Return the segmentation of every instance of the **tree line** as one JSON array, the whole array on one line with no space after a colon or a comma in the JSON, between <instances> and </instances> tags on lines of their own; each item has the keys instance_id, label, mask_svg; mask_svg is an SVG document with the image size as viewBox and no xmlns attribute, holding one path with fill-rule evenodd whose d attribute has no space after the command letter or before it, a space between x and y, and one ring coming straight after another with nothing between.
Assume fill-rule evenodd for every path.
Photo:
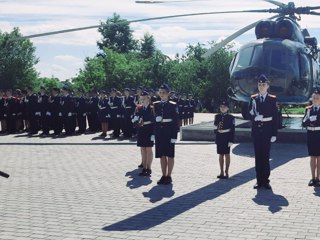
<instances>
[{"instance_id":1,"label":"tree line","mask_svg":"<svg viewBox=\"0 0 320 240\"><path fill-rule=\"evenodd\" d=\"M221 49L205 60L200 56L208 49L201 43L187 46L183 55L176 54L175 58L170 58L157 49L154 36L147 32L141 40L134 39L133 32L127 20L123 19L116 13L105 22L102 22L98 30L102 37L97 43L98 50L96 56L84 58L84 67L66 83L61 82L58 78L40 77L35 68L39 60L35 53L35 48L30 40L23 38L17 27L10 33L0 32L0 88L4 89L11 88L24 88L31 85L36 90L43 86L49 90L55 87L61 87L65 84L73 90L103 89L108 91L112 88L122 89L126 87L133 88L139 86L156 89L163 83L167 83L173 89L179 92L190 93L197 97L210 102L213 97L217 101L227 98L226 92L229 85L229 65L234 55L229 46ZM216 43L210 42L211 47Z\"/></svg>"}]
</instances>

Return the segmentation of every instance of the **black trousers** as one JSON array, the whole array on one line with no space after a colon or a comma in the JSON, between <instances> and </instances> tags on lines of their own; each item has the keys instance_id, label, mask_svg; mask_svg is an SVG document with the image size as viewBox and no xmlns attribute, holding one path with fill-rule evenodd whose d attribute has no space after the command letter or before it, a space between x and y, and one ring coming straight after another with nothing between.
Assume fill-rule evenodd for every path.
<instances>
[{"instance_id":1,"label":"black trousers","mask_svg":"<svg viewBox=\"0 0 320 240\"><path fill-rule=\"evenodd\" d=\"M271 144L270 140L271 136L269 135L259 134L261 135L254 136L253 139L254 143L255 159L255 165L257 184L260 185L264 185L269 183L270 169L270 165L269 161L270 155Z\"/></svg>"},{"instance_id":2,"label":"black trousers","mask_svg":"<svg viewBox=\"0 0 320 240\"><path fill-rule=\"evenodd\" d=\"M63 129L63 124L62 117L60 116L53 116L52 119L52 127L54 131L54 134L57 135L61 134L61 133Z\"/></svg>"},{"instance_id":3,"label":"black trousers","mask_svg":"<svg viewBox=\"0 0 320 240\"><path fill-rule=\"evenodd\" d=\"M131 137L133 134L133 124L132 124L130 116L123 118L122 121L122 129L124 136L129 137Z\"/></svg>"},{"instance_id":4,"label":"black trousers","mask_svg":"<svg viewBox=\"0 0 320 240\"><path fill-rule=\"evenodd\" d=\"M77 116L77 120L79 129L78 128L79 133L85 133L86 129L86 116L83 116L83 112L82 115L80 112Z\"/></svg>"},{"instance_id":5,"label":"black trousers","mask_svg":"<svg viewBox=\"0 0 320 240\"><path fill-rule=\"evenodd\" d=\"M40 122L42 130L44 134L49 134L50 128L50 121L51 117L46 115L46 112L42 112L41 115Z\"/></svg>"}]
</instances>

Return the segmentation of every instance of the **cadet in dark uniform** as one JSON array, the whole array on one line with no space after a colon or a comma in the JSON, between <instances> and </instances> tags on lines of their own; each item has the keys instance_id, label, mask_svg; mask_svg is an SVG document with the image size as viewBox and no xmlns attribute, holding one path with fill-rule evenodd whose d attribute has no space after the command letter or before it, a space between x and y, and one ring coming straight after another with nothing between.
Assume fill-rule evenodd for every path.
<instances>
[{"instance_id":1,"label":"cadet in dark uniform","mask_svg":"<svg viewBox=\"0 0 320 240\"><path fill-rule=\"evenodd\" d=\"M129 88L125 88L124 91L124 95L122 99L123 115L123 119L122 124L123 124L122 128L123 134L125 137L131 138L133 134L134 130L133 129L132 119L135 109L136 106L134 102L134 98L131 96L130 95L130 90Z\"/></svg>"},{"instance_id":2,"label":"cadet in dark uniform","mask_svg":"<svg viewBox=\"0 0 320 240\"><path fill-rule=\"evenodd\" d=\"M169 100L169 87L164 83L159 90L160 101L154 103L154 108L156 120L155 127L155 132L156 158L160 158L161 160L162 178L156 183L161 184L168 184L172 183L172 178L171 176L174 164L175 150L175 143L177 139L177 134L179 129L178 122L178 111L177 104Z\"/></svg>"},{"instance_id":3,"label":"cadet in dark uniform","mask_svg":"<svg viewBox=\"0 0 320 240\"><path fill-rule=\"evenodd\" d=\"M143 169L139 176L150 176L152 172L151 167L153 156L152 148L154 144L154 112L153 107L150 103L150 98L147 92L142 92L140 96L140 104L136 108L132 121L137 129L137 146L141 148L141 153Z\"/></svg>"},{"instance_id":4,"label":"cadet in dark uniform","mask_svg":"<svg viewBox=\"0 0 320 240\"><path fill-rule=\"evenodd\" d=\"M61 99L61 109L63 125L65 130L65 135L71 135L75 133L75 125L76 127L75 120L76 122L75 115L75 103L73 98L70 93L71 92L69 88L68 87L64 87L62 91L63 95L63 96Z\"/></svg>"},{"instance_id":5,"label":"cadet in dark uniform","mask_svg":"<svg viewBox=\"0 0 320 240\"><path fill-rule=\"evenodd\" d=\"M181 127L183 123L184 115L185 115L184 110L185 100L182 95L179 95L177 103L178 107L179 115L178 122L179 120L179 127Z\"/></svg>"},{"instance_id":6,"label":"cadet in dark uniform","mask_svg":"<svg viewBox=\"0 0 320 240\"><path fill-rule=\"evenodd\" d=\"M110 128L113 129L113 137L117 138L120 134L121 122L121 107L122 103L121 98L120 99L117 95L116 97L117 91L114 87L111 91L111 95L109 99L110 113Z\"/></svg>"},{"instance_id":7,"label":"cadet in dark uniform","mask_svg":"<svg viewBox=\"0 0 320 240\"><path fill-rule=\"evenodd\" d=\"M139 103L139 99L141 94L143 90L144 89L140 86L138 86L136 90L136 93L134 97L134 102L136 105L136 107Z\"/></svg>"},{"instance_id":8,"label":"cadet in dark uniform","mask_svg":"<svg viewBox=\"0 0 320 240\"><path fill-rule=\"evenodd\" d=\"M101 127L102 133L99 135L102 137L106 137L107 135L109 119L110 119L110 108L108 102L108 98L106 94L106 91L102 90L101 92L100 90L100 96L98 104L99 112L98 111L99 120L101 123Z\"/></svg>"},{"instance_id":9,"label":"cadet in dark uniform","mask_svg":"<svg viewBox=\"0 0 320 240\"><path fill-rule=\"evenodd\" d=\"M188 122L189 124L193 124L194 118L195 106L195 102L193 98L193 95L192 94L188 94L189 101L188 116Z\"/></svg>"},{"instance_id":10,"label":"cadet in dark uniform","mask_svg":"<svg viewBox=\"0 0 320 240\"><path fill-rule=\"evenodd\" d=\"M155 94L155 91L153 89L149 89L148 92L150 100L150 104L152 104L157 101L159 100Z\"/></svg>"},{"instance_id":11,"label":"cadet in dark uniform","mask_svg":"<svg viewBox=\"0 0 320 240\"><path fill-rule=\"evenodd\" d=\"M24 126L23 119L23 115L24 109L23 100L22 91L20 89L16 89L14 95L17 101L17 113L16 126L16 130L19 132L23 132Z\"/></svg>"},{"instance_id":12,"label":"cadet in dark uniform","mask_svg":"<svg viewBox=\"0 0 320 240\"><path fill-rule=\"evenodd\" d=\"M310 166L312 178L307 185L310 186L320 187L319 177L320 179L320 90L318 89L313 92L312 98L312 105L306 107L305 115L303 119L303 126L307 128L307 141L308 151L310 158Z\"/></svg>"},{"instance_id":13,"label":"cadet in dark uniform","mask_svg":"<svg viewBox=\"0 0 320 240\"><path fill-rule=\"evenodd\" d=\"M258 87L259 93L251 96L249 107L249 113L251 117L252 123L252 135L254 144L255 158L255 162L256 176L257 182L253 189L263 187L267 189L272 189L269 183L270 169L269 159L270 155L271 142L275 142L276 140L278 125L277 115L276 96L269 94L268 91L270 82L265 75L261 75L258 79Z\"/></svg>"},{"instance_id":14,"label":"cadet in dark uniform","mask_svg":"<svg viewBox=\"0 0 320 240\"><path fill-rule=\"evenodd\" d=\"M187 94L183 93L182 95L183 101L184 99L183 115L183 124L184 126L188 125L188 119L189 103L189 99L187 98Z\"/></svg>"},{"instance_id":15,"label":"cadet in dark uniform","mask_svg":"<svg viewBox=\"0 0 320 240\"><path fill-rule=\"evenodd\" d=\"M13 90L9 89L7 90L6 91L6 97L4 105L5 107L5 118L7 125L7 133L9 134L13 134L15 133L17 129L16 128L17 110L17 100L16 98L12 96L12 91Z\"/></svg>"},{"instance_id":16,"label":"cadet in dark uniform","mask_svg":"<svg viewBox=\"0 0 320 240\"><path fill-rule=\"evenodd\" d=\"M91 132L98 132L100 128L100 123L98 117L98 110L99 112L98 104L99 98L98 100L97 92L96 90L92 90L90 93L90 98L88 102L87 101L88 116L88 120L89 128Z\"/></svg>"},{"instance_id":17,"label":"cadet in dark uniform","mask_svg":"<svg viewBox=\"0 0 320 240\"><path fill-rule=\"evenodd\" d=\"M216 136L217 154L219 154L219 158L220 174L216 178L223 178L227 179L229 177L230 155L230 148L234 141L235 125L235 118L230 114L228 114L229 107L227 101L222 101L220 105L220 113L216 115L214 121L214 125L216 128L215 132ZM224 169L224 157L225 159L225 172Z\"/></svg>"},{"instance_id":18,"label":"cadet in dark uniform","mask_svg":"<svg viewBox=\"0 0 320 240\"><path fill-rule=\"evenodd\" d=\"M52 123L52 127L54 131L54 135L58 136L59 135L60 135L63 129L62 115L61 108L61 104L60 89L58 88L53 88L52 91L52 96L49 97L49 110L48 115L51 116Z\"/></svg>"},{"instance_id":19,"label":"cadet in dark uniform","mask_svg":"<svg viewBox=\"0 0 320 240\"><path fill-rule=\"evenodd\" d=\"M39 122L41 115L40 109L39 107L38 96L37 94L33 92L33 88L32 87L28 87L27 90L27 95L26 99L27 99L26 105L27 113L29 124L29 134L38 134L39 128Z\"/></svg>"},{"instance_id":20,"label":"cadet in dark uniform","mask_svg":"<svg viewBox=\"0 0 320 240\"><path fill-rule=\"evenodd\" d=\"M38 100L41 114L40 120L40 124L42 129L42 134L40 135L49 135L50 127L51 114L49 112L49 97L46 93L46 91L44 87L41 87L40 90L40 95Z\"/></svg>"},{"instance_id":21,"label":"cadet in dark uniform","mask_svg":"<svg viewBox=\"0 0 320 240\"><path fill-rule=\"evenodd\" d=\"M8 130L6 128L5 113L5 99L4 95L6 94L4 92L1 88L0 91L0 125L1 129L0 133L4 133Z\"/></svg>"},{"instance_id":22,"label":"cadet in dark uniform","mask_svg":"<svg viewBox=\"0 0 320 240\"><path fill-rule=\"evenodd\" d=\"M78 128L77 134L84 134L86 130L86 125L87 125L86 121L87 115L87 100L85 96L84 97L84 92L83 90L79 90L79 96L75 98L76 103L75 108L77 118Z\"/></svg>"}]
</instances>

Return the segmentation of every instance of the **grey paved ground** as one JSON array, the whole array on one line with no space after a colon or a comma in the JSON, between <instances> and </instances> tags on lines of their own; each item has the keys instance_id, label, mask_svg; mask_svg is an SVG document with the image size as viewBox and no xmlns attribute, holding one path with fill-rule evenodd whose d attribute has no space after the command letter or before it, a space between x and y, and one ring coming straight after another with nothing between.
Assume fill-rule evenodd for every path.
<instances>
[{"instance_id":1,"label":"grey paved ground","mask_svg":"<svg viewBox=\"0 0 320 240\"><path fill-rule=\"evenodd\" d=\"M0 169L11 174L10 179L0 178L0 239L10 240L67 239L243 239L320 239L320 216L319 212L320 196L320 188L316 189L306 186L310 176L309 169L309 161L305 145L291 144L274 144L272 150L272 169L271 180L273 191L264 190L258 191L251 189L255 182L253 153L251 144L245 143L234 145L232 149L231 179L217 181L218 166L214 143L179 143L176 148L176 163L173 176L174 186L157 186L156 182L160 176L160 165L158 159L154 161L152 179L137 177L137 166L139 162L139 151L134 142L111 140L107 141L96 138L96 134L57 139L21 136L0 136Z\"/></svg>"}]
</instances>

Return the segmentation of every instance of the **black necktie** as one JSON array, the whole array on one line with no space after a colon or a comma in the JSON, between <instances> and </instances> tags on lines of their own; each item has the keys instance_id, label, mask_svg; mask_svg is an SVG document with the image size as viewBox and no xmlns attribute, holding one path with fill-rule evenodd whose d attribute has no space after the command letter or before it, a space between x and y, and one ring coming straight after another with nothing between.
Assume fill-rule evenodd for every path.
<instances>
[{"instance_id":1,"label":"black necktie","mask_svg":"<svg viewBox=\"0 0 320 240\"><path fill-rule=\"evenodd\" d=\"M264 101L264 98L261 94L260 99L261 97L261 103L265 102Z\"/></svg>"}]
</instances>

